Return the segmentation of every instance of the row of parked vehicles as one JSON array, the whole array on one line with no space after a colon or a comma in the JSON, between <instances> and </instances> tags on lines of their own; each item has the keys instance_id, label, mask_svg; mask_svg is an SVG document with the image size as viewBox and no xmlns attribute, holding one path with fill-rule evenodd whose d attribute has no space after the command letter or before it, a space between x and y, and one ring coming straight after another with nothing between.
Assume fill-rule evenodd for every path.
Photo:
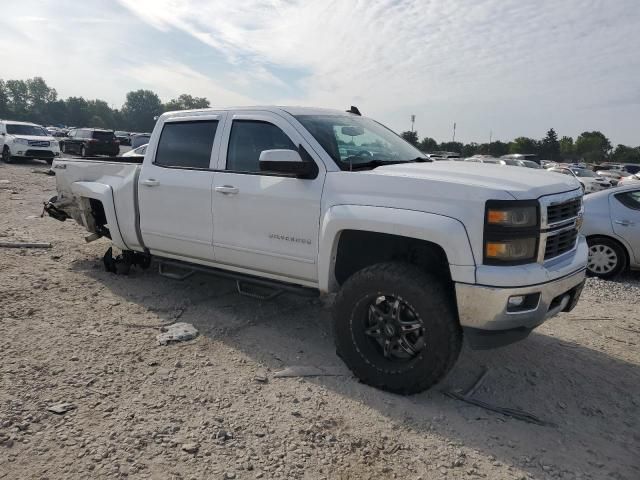
<instances>
[{"instance_id":1,"label":"row of parked vehicles","mask_svg":"<svg viewBox=\"0 0 640 480\"><path fill-rule=\"evenodd\" d=\"M120 145L126 145L130 146L139 153L138 147L148 144L150 133L134 133L96 128L82 128L72 127L63 129L56 127L43 127L34 123L5 120L0 120L0 151L4 162L9 163L16 158L29 158L45 160L50 163L62 154L72 154L84 157L101 155L116 156L120 154Z\"/></svg>"}]
</instances>

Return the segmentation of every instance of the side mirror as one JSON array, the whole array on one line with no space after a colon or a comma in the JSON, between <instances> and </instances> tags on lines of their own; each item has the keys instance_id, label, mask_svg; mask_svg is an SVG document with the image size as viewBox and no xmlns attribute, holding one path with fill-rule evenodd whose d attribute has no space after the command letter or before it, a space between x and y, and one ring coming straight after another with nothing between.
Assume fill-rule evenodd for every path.
<instances>
[{"instance_id":1,"label":"side mirror","mask_svg":"<svg viewBox=\"0 0 640 480\"><path fill-rule=\"evenodd\" d=\"M303 160L299 152L294 150L282 149L273 149L269 150L263 150L260 155L259 160L260 170L264 172L270 172L286 174L300 178L316 178L318 171L317 165L312 161L307 161Z\"/></svg>"}]
</instances>

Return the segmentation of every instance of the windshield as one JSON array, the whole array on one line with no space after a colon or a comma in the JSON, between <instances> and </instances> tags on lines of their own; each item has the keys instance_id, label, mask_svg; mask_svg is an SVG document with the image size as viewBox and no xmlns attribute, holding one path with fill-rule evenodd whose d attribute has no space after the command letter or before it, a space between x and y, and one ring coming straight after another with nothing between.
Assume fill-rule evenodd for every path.
<instances>
[{"instance_id":1,"label":"windshield","mask_svg":"<svg viewBox=\"0 0 640 480\"><path fill-rule=\"evenodd\" d=\"M572 170L575 175L579 177L596 177L597 175L593 172L589 170L580 168L574 168Z\"/></svg>"},{"instance_id":2,"label":"windshield","mask_svg":"<svg viewBox=\"0 0 640 480\"><path fill-rule=\"evenodd\" d=\"M8 134L17 135L40 136L49 136L49 134L46 130L41 127L34 125L12 124L7 124L6 129Z\"/></svg>"},{"instance_id":3,"label":"windshield","mask_svg":"<svg viewBox=\"0 0 640 480\"><path fill-rule=\"evenodd\" d=\"M351 166L356 167L360 164L365 165L375 161L384 162L405 162L412 161L418 158L427 158L424 154L390 130L378 123L370 119L349 115L299 115L295 118L308 130L325 150L342 169L349 170Z\"/></svg>"}]
</instances>

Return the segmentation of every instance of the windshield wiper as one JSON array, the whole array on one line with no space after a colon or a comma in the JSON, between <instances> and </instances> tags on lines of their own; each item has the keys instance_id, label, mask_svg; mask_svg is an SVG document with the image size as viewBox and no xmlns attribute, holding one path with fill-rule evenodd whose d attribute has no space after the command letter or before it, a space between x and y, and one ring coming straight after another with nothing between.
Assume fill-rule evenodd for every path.
<instances>
[{"instance_id":1,"label":"windshield wiper","mask_svg":"<svg viewBox=\"0 0 640 480\"><path fill-rule=\"evenodd\" d=\"M355 170L367 168L376 168L382 166L398 164L411 163L415 163L432 162L433 160L423 157L418 157L408 160L387 160L375 159L364 162L353 163L350 167L350 170Z\"/></svg>"}]
</instances>

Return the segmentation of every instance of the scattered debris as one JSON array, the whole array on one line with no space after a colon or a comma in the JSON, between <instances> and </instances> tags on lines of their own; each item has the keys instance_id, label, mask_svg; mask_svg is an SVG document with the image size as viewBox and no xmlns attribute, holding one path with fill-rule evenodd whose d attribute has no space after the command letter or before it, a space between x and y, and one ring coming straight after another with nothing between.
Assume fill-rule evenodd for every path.
<instances>
[{"instance_id":1,"label":"scattered debris","mask_svg":"<svg viewBox=\"0 0 640 480\"><path fill-rule=\"evenodd\" d=\"M274 373L274 378L306 377L325 376L343 376L348 375L344 368L333 366L320 367L310 366L291 366Z\"/></svg>"},{"instance_id":2,"label":"scattered debris","mask_svg":"<svg viewBox=\"0 0 640 480\"><path fill-rule=\"evenodd\" d=\"M188 443L182 445L181 449L186 452L189 453L196 454L199 449L199 445L196 443Z\"/></svg>"},{"instance_id":3,"label":"scattered debris","mask_svg":"<svg viewBox=\"0 0 640 480\"><path fill-rule=\"evenodd\" d=\"M59 414L63 414L67 412L76 408L75 404L69 403L58 403L60 404L53 405L47 408L48 411L54 413Z\"/></svg>"},{"instance_id":4,"label":"scattered debris","mask_svg":"<svg viewBox=\"0 0 640 480\"><path fill-rule=\"evenodd\" d=\"M162 327L161 332L157 337L158 345L166 345L172 342L178 342L192 340L199 334L198 330L192 325L188 323L180 322L168 326Z\"/></svg>"},{"instance_id":5,"label":"scattered debris","mask_svg":"<svg viewBox=\"0 0 640 480\"><path fill-rule=\"evenodd\" d=\"M523 421L542 426L556 426L555 424L543 420L532 414L518 409L496 406L483 401L472 398L472 396L479 388L484 381L488 373L488 369L485 368L483 372L472 386L464 394L453 391L442 391L445 395L485 409L491 411Z\"/></svg>"},{"instance_id":6,"label":"scattered debris","mask_svg":"<svg viewBox=\"0 0 640 480\"><path fill-rule=\"evenodd\" d=\"M258 383L268 383L268 377L264 374L256 374L254 378L254 380Z\"/></svg>"},{"instance_id":7,"label":"scattered debris","mask_svg":"<svg viewBox=\"0 0 640 480\"><path fill-rule=\"evenodd\" d=\"M52 247L51 243L47 242L0 242L0 248L50 248Z\"/></svg>"}]
</instances>

